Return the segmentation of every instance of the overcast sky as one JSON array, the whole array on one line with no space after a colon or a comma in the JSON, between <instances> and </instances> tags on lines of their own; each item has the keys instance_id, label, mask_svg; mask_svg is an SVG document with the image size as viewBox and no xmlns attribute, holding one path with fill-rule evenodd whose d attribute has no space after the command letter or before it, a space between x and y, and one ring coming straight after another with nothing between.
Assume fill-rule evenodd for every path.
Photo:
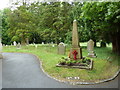
<instances>
[{"instance_id":1,"label":"overcast sky","mask_svg":"<svg viewBox=\"0 0 120 90\"><path fill-rule=\"evenodd\" d=\"M8 6L9 2L9 0L1 0L0 3L0 9L2 9Z\"/></svg>"},{"instance_id":2,"label":"overcast sky","mask_svg":"<svg viewBox=\"0 0 120 90\"><path fill-rule=\"evenodd\" d=\"M28 2L35 1L47 1L45 2L49 1L53 2L60 1L68 2L75 1L79 2L82 1L110 1L114 2L118 1L116 2L120 1L120 0L2 0L0 3L0 9L2 9L6 7L9 7L10 2L21 1L30 1Z\"/></svg>"},{"instance_id":3,"label":"overcast sky","mask_svg":"<svg viewBox=\"0 0 120 90\"><path fill-rule=\"evenodd\" d=\"M2 9L8 7L9 7L10 2L20 1L24 1L22 0L1 0L0 3L0 9ZM29 2L34 1L58 1L56 0L25 0L27 1L31 1ZM63 0L63 1L64 1L65 0Z\"/></svg>"}]
</instances>

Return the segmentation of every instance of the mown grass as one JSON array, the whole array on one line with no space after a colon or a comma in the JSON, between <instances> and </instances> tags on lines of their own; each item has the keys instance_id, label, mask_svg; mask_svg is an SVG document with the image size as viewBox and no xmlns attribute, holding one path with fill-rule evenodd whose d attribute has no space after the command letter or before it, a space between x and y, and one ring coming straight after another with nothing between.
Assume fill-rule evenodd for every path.
<instances>
[{"instance_id":1,"label":"mown grass","mask_svg":"<svg viewBox=\"0 0 120 90\"><path fill-rule=\"evenodd\" d=\"M70 49L71 46L69 45L66 46L66 55L61 55L57 54L57 45L54 46L56 47L52 47L52 45L40 45L40 43L36 49L35 46L31 45L28 46L24 46L20 49L15 48L17 47L11 46L3 47L3 52L20 52L31 53L38 56L41 61L42 61L43 65L44 66L42 66L45 71L46 72L50 75L58 79L69 81L69 80L65 78L70 77L78 77L81 79L77 80L72 80L75 81L95 81L109 78L113 76L117 71L119 66L118 63L119 56L118 56L111 51L111 46L109 46L106 48L95 48L95 51L97 55L97 58L92 58L94 62L94 65L92 70L79 69L71 68L56 67L56 65L61 58L62 57L67 57L69 53ZM88 54L86 47L86 43L81 43L82 51L83 56L87 56L87 52Z\"/></svg>"}]
</instances>

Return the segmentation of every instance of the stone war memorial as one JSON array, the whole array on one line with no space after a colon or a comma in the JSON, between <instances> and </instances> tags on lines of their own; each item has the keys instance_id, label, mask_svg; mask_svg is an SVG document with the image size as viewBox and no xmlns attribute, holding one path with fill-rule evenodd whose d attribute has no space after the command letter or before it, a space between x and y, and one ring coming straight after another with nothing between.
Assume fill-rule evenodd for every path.
<instances>
[{"instance_id":1,"label":"stone war memorial","mask_svg":"<svg viewBox=\"0 0 120 90\"><path fill-rule=\"evenodd\" d=\"M59 67L63 67L72 68L87 69L91 70L93 66L93 61L92 60L87 58L88 57L83 57L82 54L82 48L80 47L79 40L78 32L77 27L77 22L75 19L73 22L72 38L72 45L70 51L69 57L67 58L61 58L63 59L59 62L60 63L55 66Z\"/></svg>"},{"instance_id":2,"label":"stone war memorial","mask_svg":"<svg viewBox=\"0 0 120 90\"><path fill-rule=\"evenodd\" d=\"M74 60L78 59L82 59L82 51L79 44L78 34L77 27L77 21L75 20L73 21L73 25L72 38L72 47L70 51L70 59L76 59Z\"/></svg>"}]
</instances>

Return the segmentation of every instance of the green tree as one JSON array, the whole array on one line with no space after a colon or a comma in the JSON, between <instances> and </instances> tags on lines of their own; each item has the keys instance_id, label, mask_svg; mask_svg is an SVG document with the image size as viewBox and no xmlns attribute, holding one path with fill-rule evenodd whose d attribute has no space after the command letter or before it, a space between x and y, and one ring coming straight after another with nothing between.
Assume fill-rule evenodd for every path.
<instances>
[{"instance_id":1,"label":"green tree","mask_svg":"<svg viewBox=\"0 0 120 90\"><path fill-rule=\"evenodd\" d=\"M119 2L92 2L90 3L85 3L83 7L82 8L83 12L82 13L84 18L85 18L90 21L91 21L92 29L92 30L96 30L95 33L96 31L98 36L99 34L99 38L105 40L103 41L108 41L112 42L113 51L119 53L120 53L119 42L118 43L119 39L119 35L118 35L120 31L119 26L119 22L120 18L119 20L120 11L119 13L120 7L119 8L120 4Z\"/></svg>"},{"instance_id":2,"label":"green tree","mask_svg":"<svg viewBox=\"0 0 120 90\"><path fill-rule=\"evenodd\" d=\"M32 33L34 30L34 24L31 19L32 19L32 15L27 8L27 6L23 4L24 5L22 5L18 7L16 7L18 8L12 11L11 12L8 18L9 26L10 27L8 31L9 32L9 36L12 38L11 41L21 41L21 44L24 45L26 44L26 38L30 38Z\"/></svg>"},{"instance_id":3,"label":"green tree","mask_svg":"<svg viewBox=\"0 0 120 90\"><path fill-rule=\"evenodd\" d=\"M7 32L9 28L7 16L8 18L9 14L11 11L9 8L5 8L7 9L1 10L1 15L2 19L1 23L2 21L2 29L1 27L2 31L2 42L3 44L7 44L7 45L11 44L11 40L10 42L11 38L8 36L8 32Z\"/></svg>"},{"instance_id":4,"label":"green tree","mask_svg":"<svg viewBox=\"0 0 120 90\"><path fill-rule=\"evenodd\" d=\"M49 39L46 41L51 41L51 40L57 43L57 45L60 41L64 41L66 37L66 31L67 33L70 29L71 22L69 20L70 16L69 18L69 12L71 8L71 5L69 3L65 2L52 2L48 3L42 3L43 8L41 12L42 12L41 15L41 23L39 25L41 26L42 32L40 29L40 33L45 39Z\"/></svg>"}]
</instances>

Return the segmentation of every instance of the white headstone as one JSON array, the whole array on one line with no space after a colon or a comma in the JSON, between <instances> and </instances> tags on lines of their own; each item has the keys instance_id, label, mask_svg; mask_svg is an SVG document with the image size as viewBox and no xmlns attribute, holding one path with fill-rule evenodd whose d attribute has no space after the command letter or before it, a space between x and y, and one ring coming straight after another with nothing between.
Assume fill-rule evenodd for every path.
<instances>
[{"instance_id":1,"label":"white headstone","mask_svg":"<svg viewBox=\"0 0 120 90\"><path fill-rule=\"evenodd\" d=\"M16 41L14 41L13 44L15 47L17 45Z\"/></svg>"},{"instance_id":2,"label":"white headstone","mask_svg":"<svg viewBox=\"0 0 120 90\"><path fill-rule=\"evenodd\" d=\"M39 47L37 46L39 45L35 45L35 48Z\"/></svg>"},{"instance_id":3,"label":"white headstone","mask_svg":"<svg viewBox=\"0 0 120 90\"><path fill-rule=\"evenodd\" d=\"M52 45L52 47L55 47L55 45Z\"/></svg>"},{"instance_id":4,"label":"white headstone","mask_svg":"<svg viewBox=\"0 0 120 90\"><path fill-rule=\"evenodd\" d=\"M44 42L42 42L42 45L44 45Z\"/></svg>"}]
</instances>

